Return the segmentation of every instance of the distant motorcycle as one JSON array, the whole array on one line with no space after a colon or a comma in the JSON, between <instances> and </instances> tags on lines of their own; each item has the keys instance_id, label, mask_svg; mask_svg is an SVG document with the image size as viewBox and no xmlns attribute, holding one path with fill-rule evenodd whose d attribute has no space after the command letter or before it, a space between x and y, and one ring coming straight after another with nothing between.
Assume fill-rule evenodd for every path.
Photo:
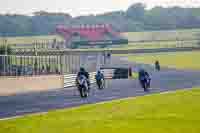
<instances>
[{"instance_id":1,"label":"distant motorcycle","mask_svg":"<svg viewBox=\"0 0 200 133\"><path fill-rule=\"evenodd\" d=\"M148 91L149 91L151 79L146 77L145 77L141 79L140 78L140 83L145 92Z\"/></svg>"},{"instance_id":2,"label":"distant motorcycle","mask_svg":"<svg viewBox=\"0 0 200 133\"><path fill-rule=\"evenodd\" d=\"M80 96L83 98L85 98L89 96L89 88L87 80L87 78L83 75L82 75L77 78L79 93L80 91Z\"/></svg>"}]
</instances>

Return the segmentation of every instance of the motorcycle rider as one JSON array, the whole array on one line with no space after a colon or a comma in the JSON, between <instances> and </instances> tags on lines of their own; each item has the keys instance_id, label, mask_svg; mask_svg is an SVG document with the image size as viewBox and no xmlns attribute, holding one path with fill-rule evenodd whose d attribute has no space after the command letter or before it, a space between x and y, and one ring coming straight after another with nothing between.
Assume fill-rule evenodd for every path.
<instances>
[{"instance_id":1,"label":"motorcycle rider","mask_svg":"<svg viewBox=\"0 0 200 133\"><path fill-rule=\"evenodd\" d=\"M97 81L100 81L102 78L104 81L104 77L103 73L100 72L102 71L98 70L96 76L95 77Z\"/></svg>"},{"instance_id":2,"label":"motorcycle rider","mask_svg":"<svg viewBox=\"0 0 200 133\"><path fill-rule=\"evenodd\" d=\"M158 71L160 71L160 64L158 60L156 60L155 63L155 69Z\"/></svg>"},{"instance_id":3,"label":"motorcycle rider","mask_svg":"<svg viewBox=\"0 0 200 133\"><path fill-rule=\"evenodd\" d=\"M105 83L102 82L102 78L104 81L104 76L102 72L99 70L98 70L96 75L95 76L96 82L99 88L100 89L104 89L102 87L105 86L103 84ZM103 85L103 86L102 86L102 85Z\"/></svg>"},{"instance_id":4,"label":"motorcycle rider","mask_svg":"<svg viewBox=\"0 0 200 133\"><path fill-rule=\"evenodd\" d=\"M96 76L96 80L100 80L105 78L104 77L103 72L102 74L100 70L98 70Z\"/></svg>"},{"instance_id":5,"label":"motorcycle rider","mask_svg":"<svg viewBox=\"0 0 200 133\"><path fill-rule=\"evenodd\" d=\"M144 84L142 83L145 79L147 81L148 89L150 87L150 83L151 79L149 73L143 69L140 69L138 75L139 73L139 77L138 77L141 84Z\"/></svg>"},{"instance_id":6,"label":"motorcycle rider","mask_svg":"<svg viewBox=\"0 0 200 133\"><path fill-rule=\"evenodd\" d=\"M81 66L80 70L77 75L77 78L81 76L82 75L86 77L87 78L88 88L90 91L90 82L89 73L82 67Z\"/></svg>"}]
</instances>

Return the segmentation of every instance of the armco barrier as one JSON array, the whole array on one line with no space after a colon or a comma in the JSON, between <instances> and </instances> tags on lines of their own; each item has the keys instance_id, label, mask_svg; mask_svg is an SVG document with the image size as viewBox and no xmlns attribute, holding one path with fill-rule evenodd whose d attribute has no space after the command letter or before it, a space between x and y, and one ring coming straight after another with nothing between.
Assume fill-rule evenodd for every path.
<instances>
[{"instance_id":1,"label":"armco barrier","mask_svg":"<svg viewBox=\"0 0 200 133\"><path fill-rule=\"evenodd\" d=\"M64 75L64 88L76 86L76 76L78 75L74 74L67 74L69 75ZM113 70L102 70L102 72L104 75L105 79L112 79L113 74ZM88 74L90 74L90 80L91 84L97 83L96 82L95 78L96 72L92 72Z\"/></svg>"}]
</instances>

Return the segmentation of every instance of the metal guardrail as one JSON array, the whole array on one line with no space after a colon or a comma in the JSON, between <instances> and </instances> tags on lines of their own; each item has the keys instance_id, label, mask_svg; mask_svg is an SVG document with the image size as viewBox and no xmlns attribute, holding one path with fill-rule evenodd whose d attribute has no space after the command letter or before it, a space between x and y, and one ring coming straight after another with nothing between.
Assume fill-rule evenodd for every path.
<instances>
[{"instance_id":1,"label":"metal guardrail","mask_svg":"<svg viewBox=\"0 0 200 133\"><path fill-rule=\"evenodd\" d=\"M78 75L74 74L67 74L69 75L64 75L64 88L72 87L76 86L76 76ZM112 79L113 75L113 70L102 70L102 72L104 75L105 79ZM90 80L91 84L95 84L96 83L96 79L95 78L96 72L92 72L88 74L90 74Z\"/></svg>"}]
</instances>

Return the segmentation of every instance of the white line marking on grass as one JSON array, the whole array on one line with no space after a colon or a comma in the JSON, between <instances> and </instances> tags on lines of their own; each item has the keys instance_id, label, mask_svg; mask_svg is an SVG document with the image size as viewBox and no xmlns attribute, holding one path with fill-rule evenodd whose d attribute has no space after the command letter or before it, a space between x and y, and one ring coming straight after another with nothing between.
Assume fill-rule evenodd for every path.
<instances>
[{"instance_id":1,"label":"white line marking on grass","mask_svg":"<svg viewBox=\"0 0 200 133\"><path fill-rule=\"evenodd\" d=\"M154 94L164 94L175 93L179 90L173 90L175 91L171 90L173 91L158 92L159 93L154 92L156 93L150 93L146 95L143 96L150 96ZM139 97L144 97L142 96L136 96L134 97L130 97L118 99L117 100L118 101L124 101L129 100L132 99L130 100L137 99ZM99 105L109 103L113 101L116 101L116 100L112 100L112 101L106 101L95 103L95 104ZM181 89L184 90L188 90L186 89Z\"/></svg>"},{"instance_id":2,"label":"white line marking on grass","mask_svg":"<svg viewBox=\"0 0 200 133\"><path fill-rule=\"evenodd\" d=\"M44 115L48 113L49 112L42 112L38 113L34 113L25 115L21 115L12 117L4 118L0 119L0 121L14 119L18 118L22 118L26 116L33 116ZM133 97L130 97L118 99L110 101L106 101L94 103L94 104L99 105L109 103L116 101L124 101L128 100L132 99L130 100L137 99L139 97L143 97L141 96L137 96ZM158 93L154 93L157 94L164 94L175 93L179 90L173 90L175 91L171 90L173 91L167 91ZM118 97L114 96L116 97L112 96L114 97L107 97L109 98L113 98L111 99L116 98ZM150 94L144 96L148 96L155 94L150 93ZM79 108L77 107L71 107L73 108L68 108L70 109ZM186 88L184 89L180 89L183 90L189 90Z\"/></svg>"},{"instance_id":3,"label":"white line marking on grass","mask_svg":"<svg viewBox=\"0 0 200 133\"><path fill-rule=\"evenodd\" d=\"M0 121L9 120L19 118L24 117L22 116L16 116L12 117L4 118L0 119Z\"/></svg>"},{"instance_id":4,"label":"white line marking on grass","mask_svg":"<svg viewBox=\"0 0 200 133\"><path fill-rule=\"evenodd\" d=\"M160 92L160 94L164 94L175 93L177 91L167 91L163 92Z\"/></svg>"},{"instance_id":5,"label":"white line marking on grass","mask_svg":"<svg viewBox=\"0 0 200 133\"><path fill-rule=\"evenodd\" d=\"M112 97L108 97L102 98L108 100L110 99L114 99L118 97L116 96L110 96Z\"/></svg>"},{"instance_id":6,"label":"white line marking on grass","mask_svg":"<svg viewBox=\"0 0 200 133\"><path fill-rule=\"evenodd\" d=\"M136 99L138 97L129 97L125 98L117 99L117 101L123 101L131 99ZM106 101L95 103L96 105L100 105L108 103L115 101L115 100L111 101Z\"/></svg>"},{"instance_id":7,"label":"white line marking on grass","mask_svg":"<svg viewBox=\"0 0 200 133\"><path fill-rule=\"evenodd\" d=\"M49 112L39 112L41 113L36 113L24 115L19 115L11 117L4 118L0 119L0 121L9 120L13 119L22 118L26 116L35 116L44 115L48 113Z\"/></svg>"}]
</instances>

